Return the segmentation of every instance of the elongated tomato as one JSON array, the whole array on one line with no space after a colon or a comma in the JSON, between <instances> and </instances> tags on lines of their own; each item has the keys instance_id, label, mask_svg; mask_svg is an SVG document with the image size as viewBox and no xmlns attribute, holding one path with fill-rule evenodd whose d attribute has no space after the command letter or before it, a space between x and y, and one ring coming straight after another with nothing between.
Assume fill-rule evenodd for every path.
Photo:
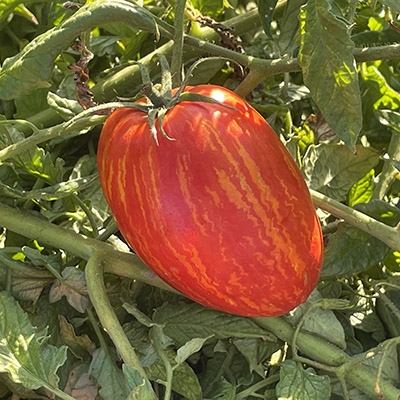
<instances>
[{"instance_id":1,"label":"elongated tomato","mask_svg":"<svg viewBox=\"0 0 400 400\"><path fill-rule=\"evenodd\" d=\"M98 147L98 168L103 191L120 231L130 246L146 264L170 285L191 299L209 307L244 316L274 316L286 313L306 300L318 280L323 254L323 243L320 226L307 187L297 166L273 130L251 106L232 92L219 86L201 85L184 90L211 97L228 106L196 101L183 101L167 112L162 126L171 140L158 133L159 144L152 138L146 113L133 109L119 109L113 112L104 125Z\"/></svg>"}]
</instances>

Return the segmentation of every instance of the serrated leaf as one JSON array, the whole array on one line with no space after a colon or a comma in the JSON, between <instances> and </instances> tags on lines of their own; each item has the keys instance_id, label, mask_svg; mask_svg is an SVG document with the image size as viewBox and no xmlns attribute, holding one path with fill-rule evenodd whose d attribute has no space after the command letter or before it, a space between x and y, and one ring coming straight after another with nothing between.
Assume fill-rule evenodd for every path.
<instances>
[{"instance_id":1,"label":"serrated leaf","mask_svg":"<svg viewBox=\"0 0 400 400\"><path fill-rule=\"evenodd\" d=\"M258 0L257 5L258 3L258 11L263 28L266 35L271 39L272 39L271 28L271 26L273 11L278 1L279 0Z\"/></svg>"},{"instance_id":2,"label":"serrated leaf","mask_svg":"<svg viewBox=\"0 0 400 400\"><path fill-rule=\"evenodd\" d=\"M330 381L329 377L325 375L316 375L315 371L311 368L304 370L301 365L291 360L285 360L281 367L280 374L280 380L276 387L276 393L279 400L330 400L331 396Z\"/></svg>"},{"instance_id":3,"label":"serrated leaf","mask_svg":"<svg viewBox=\"0 0 400 400\"><path fill-rule=\"evenodd\" d=\"M55 58L66 48L83 32L95 26L112 22L121 22L133 26L138 29L143 29L158 35L158 30L151 13L141 7L123 0L99 0L85 4L76 13L56 27L44 33L33 40L17 55L6 59L0 71L0 99L15 99L36 89L50 87Z\"/></svg>"},{"instance_id":4,"label":"serrated leaf","mask_svg":"<svg viewBox=\"0 0 400 400\"><path fill-rule=\"evenodd\" d=\"M213 336L217 339L221 339L235 337L248 337L261 338L273 340L269 334L250 319L236 316L219 312L215 310L205 308L195 303L183 303L165 304L156 310L153 317L153 321L164 326L164 333L173 339L178 346L182 346L190 340L194 338L205 338Z\"/></svg>"},{"instance_id":5,"label":"serrated leaf","mask_svg":"<svg viewBox=\"0 0 400 400\"><path fill-rule=\"evenodd\" d=\"M370 201L372 197L374 188L375 187L374 180L374 170L371 170L363 177L351 187L348 196L348 204L351 208L356 204L361 203L366 203Z\"/></svg>"},{"instance_id":6,"label":"serrated leaf","mask_svg":"<svg viewBox=\"0 0 400 400\"><path fill-rule=\"evenodd\" d=\"M55 184L62 180L62 178L64 171L64 160L61 158L57 158L54 162L51 155L52 154L37 146L32 146L30 149L20 154L13 159L16 165L24 169L28 173L35 177L43 179L46 183Z\"/></svg>"},{"instance_id":7,"label":"serrated leaf","mask_svg":"<svg viewBox=\"0 0 400 400\"><path fill-rule=\"evenodd\" d=\"M378 239L352 226L342 223L339 226L337 231L329 239L328 245L325 251L323 267L321 274L321 278L336 277L350 275L366 269L382 261L388 253L390 249Z\"/></svg>"},{"instance_id":8,"label":"serrated leaf","mask_svg":"<svg viewBox=\"0 0 400 400\"><path fill-rule=\"evenodd\" d=\"M362 127L361 95L359 90L357 69L353 54L354 44L350 38L349 28L341 16L334 14L331 0L309 0L300 13L300 41L299 60L303 73L304 82L309 89L312 97L328 123L347 146L353 149Z\"/></svg>"},{"instance_id":9,"label":"serrated leaf","mask_svg":"<svg viewBox=\"0 0 400 400\"><path fill-rule=\"evenodd\" d=\"M59 348L46 343L46 332L37 332L30 322L26 314L15 300L5 292L0 292L0 373L7 373L14 382L19 383L30 389L37 389L43 387L57 389L59 378L56 373L59 367L65 363L67 348L63 346Z\"/></svg>"},{"instance_id":10,"label":"serrated leaf","mask_svg":"<svg viewBox=\"0 0 400 400\"><path fill-rule=\"evenodd\" d=\"M379 156L378 152L372 149L361 146L356 147L356 155L345 146L340 144L322 144L316 146L312 145L308 148L303 160L303 172L307 183L309 187L322 193L338 201L344 201L352 185L360 179L375 166L379 161Z\"/></svg>"}]
</instances>

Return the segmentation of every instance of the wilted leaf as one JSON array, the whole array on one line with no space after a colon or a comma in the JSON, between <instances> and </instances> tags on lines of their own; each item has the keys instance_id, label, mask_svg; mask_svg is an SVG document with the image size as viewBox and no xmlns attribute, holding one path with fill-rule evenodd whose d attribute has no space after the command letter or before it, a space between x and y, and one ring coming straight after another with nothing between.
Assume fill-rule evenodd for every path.
<instances>
[{"instance_id":1,"label":"wilted leaf","mask_svg":"<svg viewBox=\"0 0 400 400\"><path fill-rule=\"evenodd\" d=\"M74 399L79 400L94 400L98 399L98 389L95 384L88 372L89 365L84 364L79 364L71 370L67 381L64 390L67 394L71 395Z\"/></svg>"},{"instance_id":2,"label":"wilted leaf","mask_svg":"<svg viewBox=\"0 0 400 400\"><path fill-rule=\"evenodd\" d=\"M0 292L0 373L8 373L14 382L19 383L30 389L36 389L44 387L57 389L59 378L56 373L58 369L66 360L66 347L57 348L46 343L47 336L47 332L37 332L31 324L26 314L15 300L5 292Z\"/></svg>"},{"instance_id":3,"label":"wilted leaf","mask_svg":"<svg viewBox=\"0 0 400 400\"><path fill-rule=\"evenodd\" d=\"M353 55L354 44L350 38L350 29L341 16L335 14L330 1L326 0L309 0L300 13L300 41L299 62L302 68L304 82L309 89L312 97L327 121L337 134L349 147L353 150L362 126L361 97L358 84L358 76Z\"/></svg>"},{"instance_id":4,"label":"wilted leaf","mask_svg":"<svg viewBox=\"0 0 400 400\"><path fill-rule=\"evenodd\" d=\"M315 371L311 368L303 369L302 365L291 360L287 360L281 365L280 376L280 380L276 387L276 393L279 400L299 399L304 400L315 400L330 399L331 392L330 387L330 380L328 376L324 375L316 375Z\"/></svg>"},{"instance_id":5,"label":"wilted leaf","mask_svg":"<svg viewBox=\"0 0 400 400\"><path fill-rule=\"evenodd\" d=\"M86 333L80 336L76 335L73 325L68 322L66 318L62 315L58 315L58 318L60 326L60 333L63 339L63 342L67 345L69 349L77 358L84 359L87 354L92 354L95 349L95 345Z\"/></svg>"},{"instance_id":6,"label":"wilted leaf","mask_svg":"<svg viewBox=\"0 0 400 400\"><path fill-rule=\"evenodd\" d=\"M364 176L368 172L379 162L379 156L378 152L370 148L359 146L356 147L357 153L355 154L345 146L340 144L321 144L316 146L310 145L303 159L303 172L307 183L309 187L322 193L336 200L341 201L345 200L352 185Z\"/></svg>"},{"instance_id":7,"label":"wilted leaf","mask_svg":"<svg viewBox=\"0 0 400 400\"><path fill-rule=\"evenodd\" d=\"M78 311L84 313L90 303L87 294L87 290L85 281L84 272L74 267L66 267L62 272L62 281L58 280L54 283L50 291L49 298L51 304L59 300L64 296L65 296L69 304Z\"/></svg>"}]
</instances>

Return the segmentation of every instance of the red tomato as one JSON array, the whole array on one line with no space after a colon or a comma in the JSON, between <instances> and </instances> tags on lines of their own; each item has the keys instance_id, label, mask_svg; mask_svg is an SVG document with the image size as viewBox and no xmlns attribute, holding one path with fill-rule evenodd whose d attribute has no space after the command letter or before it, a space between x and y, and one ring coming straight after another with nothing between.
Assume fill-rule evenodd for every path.
<instances>
[{"instance_id":1,"label":"red tomato","mask_svg":"<svg viewBox=\"0 0 400 400\"><path fill-rule=\"evenodd\" d=\"M98 168L103 191L121 233L138 256L167 283L191 299L209 307L244 316L274 316L286 313L305 301L317 283L323 256L323 242L320 225L309 193L300 171L274 131L250 105L231 91L219 86L201 85L184 90L211 97L228 106L196 101L183 101L167 112L162 126L171 140L158 133L159 144L152 138L146 113L138 110L125 108L114 111L103 126L98 149Z\"/></svg>"}]
</instances>

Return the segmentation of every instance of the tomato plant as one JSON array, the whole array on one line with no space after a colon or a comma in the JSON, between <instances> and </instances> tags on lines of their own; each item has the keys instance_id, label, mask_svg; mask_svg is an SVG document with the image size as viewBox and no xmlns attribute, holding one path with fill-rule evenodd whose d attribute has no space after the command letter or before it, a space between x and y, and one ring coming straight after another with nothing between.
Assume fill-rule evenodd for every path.
<instances>
[{"instance_id":1,"label":"tomato plant","mask_svg":"<svg viewBox=\"0 0 400 400\"><path fill-rule=\"evenodd\" d=\"M220 102L182 101L169 110L162 121L164 133L159 132L157 142L151 133L147 115L141 110L125 108L115 110L107 120L101 134L98 151L99 174L104 193L121 232L137 254L164 280L184 294L204 305L239 315L268 316L284 314L306 300L317 282L322 262L323 244L321 229L306 185L299 169L277 135L259 114L241 98L227 89L212 84L186 88L186 92L210 97Z\"/></svg>"}]
</instances>

